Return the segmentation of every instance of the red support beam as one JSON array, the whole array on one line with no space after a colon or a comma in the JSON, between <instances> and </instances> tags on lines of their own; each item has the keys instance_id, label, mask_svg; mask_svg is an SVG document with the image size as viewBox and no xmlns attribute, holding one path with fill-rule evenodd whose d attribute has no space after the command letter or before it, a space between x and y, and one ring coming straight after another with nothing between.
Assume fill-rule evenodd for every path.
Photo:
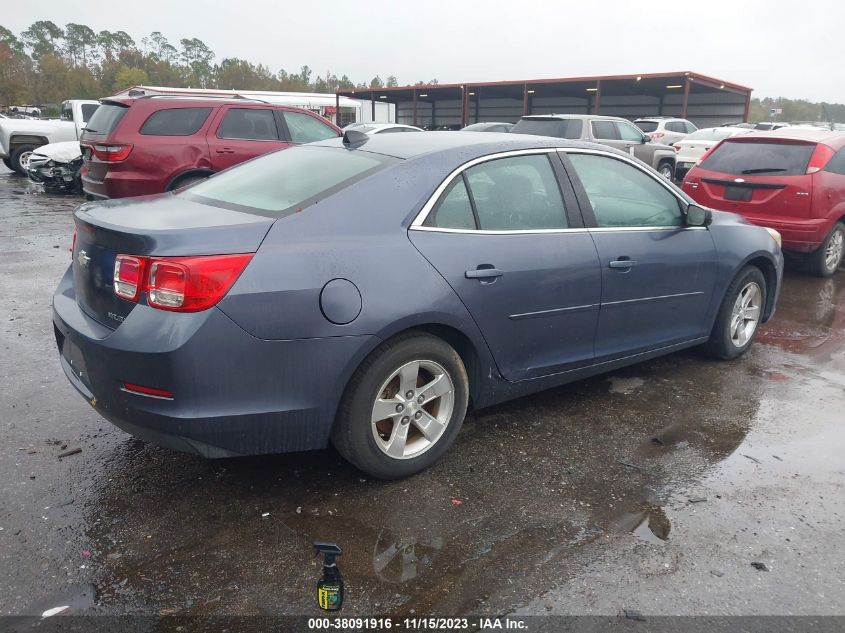
<instances>
[{"instance_id":1,"label":"red support beam","mask_svg":"<svg viewBox=\"0 0 845 633\"><path fill-rule=\"evenodd\" d=\"M744 109L743 122L748 122L749 120L751 104L751 95L749 92L746 97Z\"/></svg>"},{"instance_id":2,"label":"red support beam","mask_svg":"<svg viewBox=\"0 0 845 633\"><path fill-rule=\"evenodd\" d=\"M375 114L376 110L375 105L375 97L374 92L371 92L371 118L374 123L375 121L376 116Z\"/></svg>"},{"instance_id":3,"label":"red support beam","mask_svg":"<svg viewBox=\"0 0 845 633\"><path fill-rule=\"evenodd\" d=\"M468 123L468 100L467 89L465 85L461 86L462 96L462 103L461 124L461 128L465 127Z\"/></svg>"},{"instance_id":4,"label":"red support beam","mask_svg":"<svg viewBox=\"0 0 845 633\"><path fill-rule=\"evenodd\" d=\"M523 84L523 116L526 116L530 114L530 106L528 90L528 84Z\"/></svg>"},{"instance_id":5,"label":"red support beam","mask_svg":"<svg viewBox=\"0 0 845 633\"><path fill-rule=\"evenodd\" d=\"M593 114L598 115L600 111L601 94L602 84L601 80L597 80L597 89L595 93L594 110Z\"/></svg>"},{"instance_id":6,"label":"red support beam","mask_svg":"<svg viewBox=\"0 0 845 633\"><path fill-rule=\"evenodd\" d=\"M413 88L413 125L417 127L417 90Z\"/></svg>"},{"instance_id":7,"label":"red support beam","mask_svg":"<svg viewBox=\"0 0 845 633\"><path fill-rule=\"evenodd\" d=\"M339 128L341 125L341 117L339 101L340 94L336 91L336 102L335 119L335 123Z\"/></svg>"},{"instance_id":8,"label":"red support beam","mask_svg":"<svg viewBox=\"0 0 845 633\"><path fill-rule=\"evenodd\" d=\"M682 107L682 111L681 118L687 119L687 117L690 87L691 82L689 78L686 78L684 85L684 89Z\"/></svg>"}]
</instances>

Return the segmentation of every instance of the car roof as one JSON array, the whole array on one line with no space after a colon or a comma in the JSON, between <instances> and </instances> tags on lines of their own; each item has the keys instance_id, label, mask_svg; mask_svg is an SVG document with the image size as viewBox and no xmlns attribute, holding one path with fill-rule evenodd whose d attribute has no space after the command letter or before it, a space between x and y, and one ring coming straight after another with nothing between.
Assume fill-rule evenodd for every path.
<instances>
[{"instance_id":1,"label":"car roof","mask_svg":"<svg viewBox=\"0 0 845 633\"><path fill-rule=\"evenodd\" d=\"M820 129L815 129L795 127L784 127L776 130L760 131L755 131L740 137L743 141L748 141L756 139L778 139L802 141L822 142L829 145L845 145L845 132Z\"/></svg>"},{"instance_id":2,"label":"car roof","mask_svg":"<svg viewBox=\"0 0 845 633\"><path fill-rule=\"evenodd\" d=\"M606 146L564 139L541 136L504 133L488 133L481 135L472 132L454 131L429 131L412 134L395 135L391 134L370 136L366 141L349 147L343 144L342 139L332 139L309 144L328 147L341 147L405 159L409 159L428 154L458 150L467 160L493 153L537 148L576 147L599 149L612 152L616 151Z\"/></svg>"},{"instance_id":3,"label":"car roof","mask_svg":"<svg viewBox=\"0 0 845 633\"><path fill-rule=\"evenodd\" d=\"M553 119L568 120L572 119L589 120L609 120L618 121L618 120L627 121L628 120L621 117L616 117L604 115L582 114L544 114L540 115L526 115L521 117L521 120L549 120Z\"/></svg>"},{"instance_id":4,"label":"car roof","mask_svg":"<svg viewBox=\"0 0 845 633\"><path fill-rule=\"evenodd\" d=\"M648 117L639 117L633 120L638 121L654 121L658 122L661 121L665 122L670 121L685 121L687 120L679 117L659 116L650 116Z\"/></svg>"},{"instance_id":5,"label":"car roof","mask_svg":"<svg viewBox=\"0 0 845 633\"><path fill-rule=\"evenodd\" d=\"M126 106L148 104L154 107L165 107L169 104L175 104L188 107L207 107L211 105L229 105L233 104L244 105L263 105L274 108L283 108L287 107L254 99L227 97L201 96L161 95L147 95L149 96L110 98L101 100L102 104L115 103ZM288 106L287 109L295 109Z\"/></svg>"}]
</instances>

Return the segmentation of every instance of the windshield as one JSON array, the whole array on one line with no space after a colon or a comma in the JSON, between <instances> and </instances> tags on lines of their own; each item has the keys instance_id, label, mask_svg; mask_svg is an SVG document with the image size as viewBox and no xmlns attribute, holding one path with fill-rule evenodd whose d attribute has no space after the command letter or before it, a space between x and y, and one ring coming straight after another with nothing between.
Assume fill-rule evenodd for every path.
<instances>
[{"instance_id":1,"label":"windshield","mask_svg":"<svg viewBox=\"0 0 845 633\"><path fill-rule=\"evenodd\" d=\"M635 123L643 132L648 133L653 132L657 130L659 123L652 121L635 121Z\"/></svg>"},{"instance_id":2,"label":"windshield","mask_svg":"<svg viewBox=\"0 0 845 633\"><path fill-rule=\"evenodd\" d=\"M186 190L182 195L203 202L248 210L267 212L274 217L281 217L315 203L397 161L392 157L338 148L301 146L268 154L220 173Z\"/></svg>"},{"instance_id":3,"label":"windshield","mask_svg":"<svg viewBox=\"0 0 845 633\"><path fill-rule=\"evenodd\" d=\"M561 119L557 118L541 119L531 119L523 118L511 128L511 133L520 134L528 134L570 139L580 139L582 130L582 121L579 119Z\"/></svg>"},{"instance_id":4,"label":"windshield","mask_svg":"<svg viewBox=\"0 0 845 633\"><path fill-rule=\"evenodd\" d=\"M683 140L688 141L699 140L697 141L716 140L721 140L729 137L733 135L733 132L728 128L710 128L708 129L701 129L686 136Z\"/></svg>"},{"instance_id":5,"label":"windshield","mask_svg":"<svg viewBox=\"0 0 845 633\"><path fill-rule=\"evenodd\" d=\"M701 164L701 169L735 175L769 175L788 176L805 174L811 156L815 148L815 144L803 143L782 143L767 141L726 141L714 149Z\"/></svg>"}]
</instances>

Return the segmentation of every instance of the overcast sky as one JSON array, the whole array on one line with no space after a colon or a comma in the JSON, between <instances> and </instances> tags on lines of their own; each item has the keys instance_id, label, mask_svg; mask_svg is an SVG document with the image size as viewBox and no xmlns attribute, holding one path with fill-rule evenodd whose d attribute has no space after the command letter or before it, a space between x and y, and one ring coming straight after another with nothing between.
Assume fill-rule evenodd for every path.
<instances>
[{"instance_id":1,"label":"overcast sky","mask_svg":"<svg viewBox=\"0 0 845 633\"><path fill-rule=\"evenodd\" d=\"M421 2L350 0L295 1L143 0L139 2L43 0L35 2L3 0L0 23L17 34L38 19L50 20L61 26L69 22L86 24L95 30L125 30L137 40L158 29L176 45L182 37L199 37L220 57L238 57L294 72L307 63L316 74L347 74L355 83L395 74L401 85L437 78L442 83L677 71L694 71L754 88L754 97L776 96L845 103L845 1L837 0L781 3L758 0L711 0L707 2L540 2L524 0L428 0Z\"/></svg>"}]
</instances>

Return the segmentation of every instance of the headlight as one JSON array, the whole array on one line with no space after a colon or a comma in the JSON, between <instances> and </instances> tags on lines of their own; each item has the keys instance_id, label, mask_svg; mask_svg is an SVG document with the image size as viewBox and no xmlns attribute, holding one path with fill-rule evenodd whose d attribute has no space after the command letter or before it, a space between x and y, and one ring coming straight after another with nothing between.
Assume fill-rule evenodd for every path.
<instances>
[{"instance_id":1,"label":"headlight","mask_svg":"<svg viewBox=\"0 0 845 633\"><path fill-rule=\"evenodd\" d=\"M766 227L766 230L779 247L782 247L782 239L781 235L777 230L770 228Z\"/></svg>"}]
</instances>

